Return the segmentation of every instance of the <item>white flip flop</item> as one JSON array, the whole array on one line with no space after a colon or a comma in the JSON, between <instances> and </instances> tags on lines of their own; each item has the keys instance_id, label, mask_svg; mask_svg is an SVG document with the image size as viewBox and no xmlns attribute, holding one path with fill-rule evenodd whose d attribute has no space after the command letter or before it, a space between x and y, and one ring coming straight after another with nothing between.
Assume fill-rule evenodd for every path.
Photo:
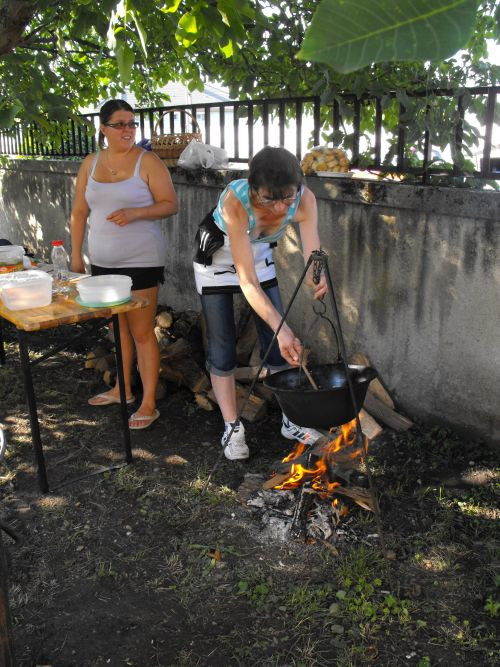
<instances>
[{"instance_id":1,"label":"white flip flop","mask_svg":"<svg viewBox=\"0 0 500 667\"><path fill-rule=\"evenodd\" d=\"M129 428L132 430L140 430L145 429L152 425L159 417L160 413L158 409L155 409L154 415L142 416L137 416L135 412L129 419ZM130 425L131 420L132 421L146 422L138 426L134 426Z\"/></svg>"},{"instance_id":2,"label":"white flip flop","mask_svg":"<svg viewBox=\"0 0 500 667\"><path fill-rule=\"evenodd\" d=\"M94 407L98 407L103 406L114 404L121 404L120 398L116 398L107 392L103 392L96 395L88 399L88 404ZM126 404L131 404L135 402L135 396L131 396L130 398L126 400ZM90 402L98 398L105 399L97 403Z\"/></svg>"}]
</instances>

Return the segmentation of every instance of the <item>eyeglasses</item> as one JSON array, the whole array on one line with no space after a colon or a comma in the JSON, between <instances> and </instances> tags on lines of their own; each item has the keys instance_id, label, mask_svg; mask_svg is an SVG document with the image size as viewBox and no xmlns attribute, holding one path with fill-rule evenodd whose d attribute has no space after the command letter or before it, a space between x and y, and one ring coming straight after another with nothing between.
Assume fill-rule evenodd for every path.
<instances>
[{"instance_id":1,"label":"eyeglasses","mask_svg":"<svg viewBox=\"0 0 500 667\"><path fill-rule=\"evenodd\" d=\"M280 202L290 207L295 201L296 195L285 197L274 197L272 198L263 196L256 192L256 198L259 204L268 207L273 206L275 203Z\"/></svg>"},{"instance_id":2,"label":"eyeglasses","mask_svg":"<svg viewBox=\"0 0 500 667\"><path fill-rule=\"evenodd\" d=\"M132 129L136 129L139 125L139 123L135 121L124 122L120 121L121 122L111 123L105 123L104 125L111 128L121 130L125 129L126 127Z\"/></svg>"}]
</instances>

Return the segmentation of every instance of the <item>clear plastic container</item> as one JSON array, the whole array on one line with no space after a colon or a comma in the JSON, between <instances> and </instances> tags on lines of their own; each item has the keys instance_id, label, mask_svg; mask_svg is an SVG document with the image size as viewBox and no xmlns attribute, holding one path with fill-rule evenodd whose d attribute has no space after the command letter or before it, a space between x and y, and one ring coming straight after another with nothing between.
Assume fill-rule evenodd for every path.
<instances>
[{"instance_id":1,"label":"clear plastic container","mask_svg":"<svg viewBox=\"0 0 500 667\"><path fill-rule=\"evenodd\" d=\"M0 277L0 296L6 307L12 310L20 310L41 307L49 305L52 300L52 277L43 271L34 269L32 270L13 272Z\"/></svg>"},{"instance_id":2,"label":"clear plastic container","mask_svg":"<svg viewBox=\"0 0 500 667\"><path fill-rule=\"evenodd\" d=\"M7 245L3 246L0 246L0 267L5 266L9 266L17 264L22 263L25 252L24 251L24 247L20 246L12 245Z\"/></svg>"},{"instance_id":3,"label":"clear plastic container","mask_svg":"<svg viewBox=\"0 0 500 667\"><path fill-rule=\"evenodd\" d=\"M128 276L111 274L109 275L91 276L91 277L79 280L76 284L80 302L85 305L98 306L112 303L125 302L131 298L131 293L132 279Z\"/></svg>"}]
</instances>

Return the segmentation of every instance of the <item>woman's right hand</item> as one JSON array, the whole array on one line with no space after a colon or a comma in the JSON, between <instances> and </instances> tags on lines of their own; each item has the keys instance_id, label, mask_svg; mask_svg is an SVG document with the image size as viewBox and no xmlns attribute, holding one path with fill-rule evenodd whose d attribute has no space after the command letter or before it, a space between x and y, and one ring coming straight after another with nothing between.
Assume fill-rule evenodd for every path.
<instances>
[{"instance_id":1,"label":"woman's right hand","mask_svg":"<svg viewBox=\"0 0 500 667\"><path fill-rule=\"evenodd\" d=\"M71 256L70 269L71 271L77 273L85 273L85 268L83 260L81 256L82 255L75 257Z\"/></svg>"},{"instance_id":2,"label":"woman's right hand","mask_svg":"<svg viewBox=\"0 0 500 667\"><path fill-rule=\"evenodd\" d=\"M277 340L281 355L285 360L288 363L292 366L296 366L300 365L300 360L302 352L302 345L300 341L286 324L284 324L281 329L277 337Z\"/></svg>"}]
</instances>

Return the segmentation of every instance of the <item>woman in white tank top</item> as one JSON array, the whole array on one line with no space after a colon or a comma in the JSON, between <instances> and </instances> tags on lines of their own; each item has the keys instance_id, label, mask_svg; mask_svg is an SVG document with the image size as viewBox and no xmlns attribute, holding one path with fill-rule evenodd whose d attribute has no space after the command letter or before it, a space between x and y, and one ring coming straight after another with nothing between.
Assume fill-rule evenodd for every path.
<instances>
[{"instance_id":1,"label":"woman in white tank top","mask_svg":"<svg viewBox=\"0 0 500 667\"><path fill-rule=\"evenodd\" d=\"M86 157L79 170L71 218L71 237L72 241L71 270L81 273L85 272L82 256L82 245L88 223L89 230L89 254L93 275L116 273L128 275L132 278L132 291L150 302L148 307L119 316L127 401L134 402L131 389L131 372L135 345L143 389L142 403L129 420L130 429L145 429L159 417L155 397L159 373L159 351L154 329L159 283L163 281L165 250L160 220L175 214L178 209L177 200L168 169L154 153L144 151L135 145L135 132L137 125L132 107L123 100L110 100L101 107L100 114L99 152ZM110 390L88 400L91 405L100 406L119 403L119 388L118 384Z\"/></svg>"}]
</instances>

